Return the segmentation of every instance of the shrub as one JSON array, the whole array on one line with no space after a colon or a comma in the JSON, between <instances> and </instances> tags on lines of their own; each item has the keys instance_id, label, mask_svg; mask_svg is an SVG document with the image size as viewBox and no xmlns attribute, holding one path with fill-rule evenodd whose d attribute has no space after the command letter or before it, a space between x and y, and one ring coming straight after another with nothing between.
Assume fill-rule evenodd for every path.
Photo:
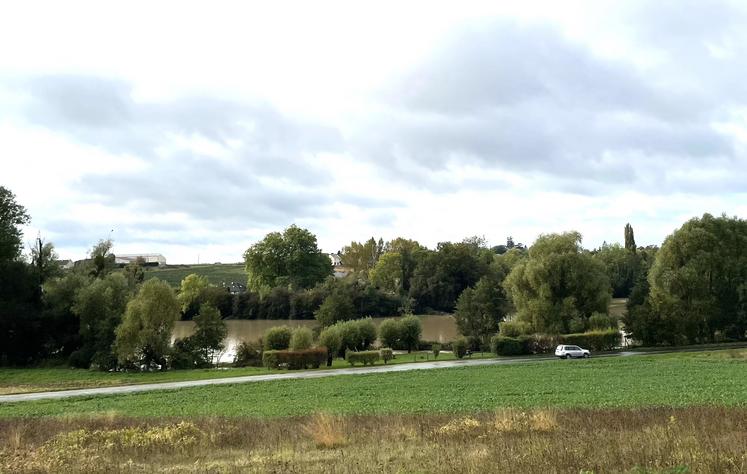
<instances>
[{"instance_id":1,"label":"shrub","mask_svg":"<svg viewBox=\"0 0 747 474\"><path fill-rule=\"evenodd\" d=\"M332 326L339 329L341 337L341 351L352 350L367 350L376 339L377 335L376 328L370 317L364 319L340 322Z\"/></svg>"},{"instance_id":2,"label":"shrub","mask_svg":"<svg viewBox=\"0 0 747 474\"><path fill-rule=\"evenodd\" d=\"M584 333L574 334L567 334L559 336L560 343L576 345L595 351L601 351L612 350L620 344L621 340L621 333L615 329L609 329L605 330L601 330L589 331Z\"/></svg>"},{"instance_id":3,"label":"shrub","mask_svg":"<svg viewBox=\"0 0 747 474\"><path fill-rule=\"evenodd\" d=\"M382 345L386 347L397 348L401 347L400 344L400 325L397 319L386 319L379 325L379 337Z\"/></svg>"},{"instance_id":4,"label":"shrub","mask_svg":"<svg viewBox=\"0 0 747 474\"><path fill-rule=\"evenodd\" d=\"M292 335L292 329L285 325L270 328L265 332L264 339L264 350L283 350L288 349Z\"/></svg>"},{"instance_id":5,"label":"shrub","mask_svg":"<svg viewBox=\"0 0 747 474\"><path fill-rule=\"evenodd\" d=\"M262 344L256 343L252 343L244 341L237 347L236 353L233 364L236 367L245 367L250 366L257 367L263 365L263 361Z\"/></svg>"},{"instance_id":6,"label":"shrub","mask_svg":"<svg viewBox=\"0 0 747 474\"><path fill-rule=\"evenodd\" d=\"M298 327L293 330L292 335L290 339L289 345L289 349L293 351L303 350L312 348L313 342L313 334L310 328L303 327Z\"/></svg>"},{"instance_id":7,"label":"shrub","mask_svg":"<svg viewBox=\"0 0 747 474\"><path fill-rule=\"evenodd\" d=\"M383 360L385 364L390 360L394 359L394 354L392 349L390 348L383 348L379 350L382 361Z\"/></svg>"},{"instance_id":8,"label":"shrub","mask_svg":"<svg viewBox=\"0 0 747 474\"><path fill-rule=\"evenodd\" d=\"M531 337L526 337L522 340L515 338L497 335L491 339L491 351L499 356L505 356L520 355L528 353L528 346L527 342L531 340Z\"/></svg>"},{"instance_id":9,"label":"shrub","mask_svg":"<svg viewBox=\"0 0 747 474\"><path fill-rule=\"evenodd\" d=\"M289 350L265 351L263 355L263 364L268 368L275 368L286 367L292 370L297 370L310 368L319 368L321 364L325 363L327 359L327 348L323 347L294 351Z\"/></svg>"},{"instance_id":10,"label":"shrub","mask_svg":"<svg viewBox=\"0 0 747 474\"><path fill-rule=\"evenodd\" d=\"M531 326L528 322L515 320L516 321L506 321L499 323L499 332L502 336L511 337L517 337L521 335L531 333Z\"/></svg>"},{"instance_id":11,"label":"shrub","mask_svg":"<svg viewBox=\"0 0 747 474\"><path fill-rule=\"evenodd\" d=\"M345 423L343 418L337 417L323 413L319 413L314 415L304 427L304 431L312 438L317 448L329 449L343 446L347 443L347 439L345 435Z\"/></svg>"},{"instance_id":12,"label":"shrub","mask_svg":"<svg viewBox=\"0 0 747 474\"><path fill-rule=\"evenodd\" d=\"M439 355L441 350L441 345L437 343L433 344L432 343L431 349L434 356L434 358L438 358Z\"/></svg>"},{"instance_id":13,"label":"shrub","mask_svg":"<svg viewBox=\"0 0 747 474\"><path fill-rule=\"evenodd\" d=\"M400 330L400 339L402 343L409 352L411 352L413 348L417 348L418 343L419 343L422 331L422 327L420 319L413 315L407 315L399 320Z\"/></svg>"},{"instance_id":14,"label":"shrub","mask_svg":"<svg viewBox=\"0 0 747 474\"><path fill-rule=\"evenodd\" d=\"M318 341L319 345L327 348L328 350L327 366L332 366L332 360L339 355L342 345L342 339L340 331L338 327L332 326L322 330L319 336Z\"/></svg>"},{"instance_id":15,"label":"shrub","mask_svg":"<svg viewBox=\"0 0 747 474\"><path fill-rule=\"evenodd\" d=\"M459 359L463 358L466 354L467 349L468 345L467 341L463 336L451 342L453 343L451 344L452 350L455 356Z\"/></svg>"},{"instance_id":16,"label":"shrub","mask_svg":"<svg viewBox=\"0 0 747 474\"><path fill-rule=\"evenodd\" d=\"M365 366L366 365L374 365L374 363L380 359L379 351L346 351L346 359L352 367L357 363L361 363Z\"/></svg>"},{"instance_id":17,"label":"shrub","mask_svg":"<svg viewBox=\"0 0 747 474\"><path fill-rule=\"evenodd\" d=\"M187 337L175 341L170 351L169 358L169 366L174 369L192 369L211 365L202 357L202 353L196 345L192 337Z\"/></svg>"}]
</instances>

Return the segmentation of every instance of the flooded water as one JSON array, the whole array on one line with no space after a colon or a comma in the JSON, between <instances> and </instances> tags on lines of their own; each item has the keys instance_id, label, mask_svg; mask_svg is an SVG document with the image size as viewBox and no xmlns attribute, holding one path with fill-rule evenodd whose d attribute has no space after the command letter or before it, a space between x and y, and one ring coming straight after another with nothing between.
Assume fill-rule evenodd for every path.
<instances>
[{"instance_id":1,"label":"flooded water","mask_svg":"<svg viewBox=\"0 0 747 474\"><path fill-rule=\"evenodd\" d=\"M234 358L236 347L243 341L253 342L258 340L271 327L286 325L293 327L305 326L311 328L317 325L316 320L226 320L227 331L226 351L220 358L220 362L231 362ZM451 315L421 315L420 318L423 331L420 339L427 341L434 341L445 343L454 340L458 335L455 320ZM185 338L194 332L194 321L180 321L176 323L171 339ZM390 318L372 318L377 327L383 320Z\"/></svg>"}]
</instances>

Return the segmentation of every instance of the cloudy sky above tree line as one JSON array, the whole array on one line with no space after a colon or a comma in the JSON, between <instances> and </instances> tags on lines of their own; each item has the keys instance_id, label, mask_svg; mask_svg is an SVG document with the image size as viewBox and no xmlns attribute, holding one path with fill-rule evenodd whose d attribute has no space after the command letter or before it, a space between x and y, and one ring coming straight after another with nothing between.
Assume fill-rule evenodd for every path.
<instances>
[{"instance_id":1,"label":"cloudy sky above tree line","mask_svg":"<svg viewBox=\"0 0 747 474\"><path fill-rule=\"evenodd\" d=\"M438 242L483 234L491 244L505 243L506 235L530 244L539 233L580 230L587 248L622 240L624 223L632 222L639 244L658 244L686 219L706 212L747 217L747 10L736 1L558 2L373 2L365 8L357 2L203 2L125 2L114 7L100 2L17 2L0 10L0 184L10 188L34 218L25 239L40 235L55 243L62 258L82 258L95 241L113 235L116 253L159 252L175 263L240 261L243 250L269 232L295 223L316 233L323 250L336 251L352 240L405 236L433 247Z\"/></svg>"}]
</instances>

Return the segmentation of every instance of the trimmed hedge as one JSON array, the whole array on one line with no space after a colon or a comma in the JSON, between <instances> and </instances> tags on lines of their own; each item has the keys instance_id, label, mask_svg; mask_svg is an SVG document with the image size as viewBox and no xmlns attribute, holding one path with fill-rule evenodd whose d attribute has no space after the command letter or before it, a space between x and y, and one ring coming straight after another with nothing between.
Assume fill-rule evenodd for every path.
<instances>
[{"instance_id":1,"label":"trimmed hedge","mask_svg":"<svg viewBox=\"0 0 747 474\"><path fill-rule=\"evenodd\" d=\"M491 340L491 351L497 355L502 356L509 356L527 354L529 349L528 339L521 340L518 338L503 336L494 336Z\"/></svg>"},{"instance_id":2,"label":"trimmed hedge","mask_svg":"<svg viewBox=\"0 0 747 474\"><path fill-rule=\"evenodd\" d=\"M598 330L577 334L560 335L560 343L565 344L579 345L584 348L594 351L604 351L611 350L619 346L621 339L621 333L616 329L610 329L606 330Z\"/></svg>"},{"instance_id":3,"label":"trimmed hedge","mask_svg":"<svg viewBox=\"0 0 747 474\"><path fill-rule=\"evenodd\" d=\"M268 368L278 368L285 367L291 370L297 370L311 368L318 368L327 361L327 350L324 346L315 348L295 351L285 350L276 350L264 351L262 358L264 366Z\"/></svg>"},{"instance_id":4,"label":"trimmed hedge","mask_svg":"<svg viewBox=\"0 0 747 474\"><path fill-rule=\"evenodd\" d=\"M365 366L366 365L372 365L380 359L380 355L379 351L357 351L346 351L346 355L345 359L353 366L357 363L361 363Z\"/></svg>"},{"instance_id":5,"label":"trimmed hedge","mask_svg":"<svg viewBox=\"0 0 747 474\"><path fill-rule=\"evenodd\" d=\"M617 329L589 331L584 333L553 335L536 334L527 336L509 337L498 335L491 338L491 351L497 355L505 356L553 353L556 346L562 344L577 345L592 351L605 351L614 349L620 344L621 334Z\"/></svg>"}]
</instances>

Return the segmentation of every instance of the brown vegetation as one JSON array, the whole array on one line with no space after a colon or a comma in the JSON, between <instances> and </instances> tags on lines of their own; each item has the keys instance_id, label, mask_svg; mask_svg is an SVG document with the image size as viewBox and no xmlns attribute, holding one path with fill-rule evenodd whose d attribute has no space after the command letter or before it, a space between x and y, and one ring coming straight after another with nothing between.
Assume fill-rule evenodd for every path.
<instances>
[{"instance_id":1,"label":"brown vegetation","mask_svg":"<svg viewBox=\"0 0 747 474\"><path fill-rule=\"evenodd\" d=\"M165 470L172 472L483 472L563 473L568 472L747 472L747 408L649 408L632 410L502 410L498 412L456 416L430 415L347 417L343 419L325 415L281 419L209 418L185 420L128 418L109 412L85 418L0 419L0 472L146 472Z\"/></svg>"}]
</instances>

